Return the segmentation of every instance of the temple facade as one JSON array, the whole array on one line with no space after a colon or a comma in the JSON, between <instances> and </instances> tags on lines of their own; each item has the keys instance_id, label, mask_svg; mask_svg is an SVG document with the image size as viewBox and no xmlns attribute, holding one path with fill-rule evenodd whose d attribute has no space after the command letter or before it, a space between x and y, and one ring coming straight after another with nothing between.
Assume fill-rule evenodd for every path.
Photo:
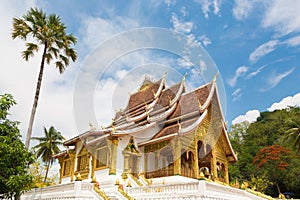
<instances>
[{"instance_id":1,"label":"temple facade","mask_svg":"<svg viewBox=\"0 0 300 200\"><path fill-rule=\"evenodd\" d=\"M236 162L237 158L232 148L226 132L226 126L220 105L216 81L216 77L210 82L187 93L185 83L185 75L179 83L167 87L165 77L157 81L152 81L146 78L136 93L130 95L127 106L124 110L118 111L109 126L97 129L93 127L88 131L64 142L68 150L53 156L59 160L60 168L59 183L68 183L79 179L85 181L97 180L100 184L117 183L142 185L142 182L154 182L158 179L177 176L191 178L195 180L205 178L224 183L229 183L228 168L229 163Z\"/></svg>"}]
</instances>

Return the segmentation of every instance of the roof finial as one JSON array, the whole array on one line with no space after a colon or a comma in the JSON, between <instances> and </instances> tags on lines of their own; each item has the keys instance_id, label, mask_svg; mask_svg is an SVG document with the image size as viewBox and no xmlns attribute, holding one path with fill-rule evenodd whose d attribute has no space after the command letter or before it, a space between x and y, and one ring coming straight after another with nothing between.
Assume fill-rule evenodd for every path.
<instances>
[{"instance_id":1,"label":"roof finial","mask_svg":"<svg viewBox=\"0 0 300 200\"><path fill-rule=\"evenodd\" d=\"M163 76L163 80L165 78L168 72L166 72L168 71L164 72Z\"/></svg>"},{"instance_id":2,"label":"roof finial","mask_svg":"<svg viewBox=\"0 0 300 200\"><path fill-rule=\"evenodd\" d=\"M212 80L212 82L216 82L217 78L219 74L219 72L218 70Z\"/></svg>"},{"instance_id":3,"label":"roof finial","mask_svg":"<svg viewBox=\"0 0 300 200\"><path fill-rule=\"evenodd\" d=\"M96 130L96 129L90 121L89 124L90 130Z\"/></svg>"},{"instance_id":4,"label":"roof finial","mask_svg":"<svg viewBox=\"0 0 300 200\"><path fill-rule=\"evenodd\" d=\"M186 72L183 77L183 82L185 80L188 74L188 72Z\"/></svg>"}]
</instances>

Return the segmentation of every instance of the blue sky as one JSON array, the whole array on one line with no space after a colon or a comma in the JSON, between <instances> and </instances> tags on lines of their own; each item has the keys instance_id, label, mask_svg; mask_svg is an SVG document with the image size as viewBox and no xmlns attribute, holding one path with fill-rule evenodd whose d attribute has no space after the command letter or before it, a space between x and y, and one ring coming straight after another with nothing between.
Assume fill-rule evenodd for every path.
<instances>
[{"instance_id":1,"label":"blue sky","mask_svg":"<svg viewBox=\"0 0 300 200\"><path fill-rule=\"evenodd\" d=\"M79 57L77 62L72 64L62 76L52 67L47 67L35 123L34 135L42 134L42 127L53 125L65 134L68 138L76 135L77 130L81 131L85 128L77 128L74 119L74 110L73 99L74 89L79 71L83 65L87 63L87 57L104 42L116 35L135 28L152 27L163 28L180 32L195 43L205 49L215 63L220 72L226 93L226 120L230 123L235 123L244 120L254 121L261 111L279 109L291 105L300 105L299 87L300 83L299 75L300 31L300 14L298 10L300 4L300 0L255 0L251 1L239 0L208 0L182 1L162 0L140 1L56 0L35 1L29 0L21 4L17 1L4 0L0 2L1 18L4 22L0 29L1 57L2 61L0 79L0 93L12 93L18 101L18 105L12 112L12 117L20 121L23 136L26 130L32 103L39 62L39 55L27 63L21 59L20 52L24 47L23 41L12 40L10 36L12 18L24 14L31 7L41 8L47 13L57 13L68 28L68 32L72 33L79 39L76 47ZM127 69L115 69L115 76L120 79L107 78L102 86L97 86L95 90L95 102L96 122L89 118L82 122L87 130L89 121L95 124L107 124L111 118L115 109L126 104L125 98L119 95L116 89L119 80L125 76L134 83L129 87L133 88L143 79L135 77L130 77ZM164 66L169 65L184 64L162 52L143 51L132 54L117 61L122 64L129 65L139 64L146 68L155 59Z\"/></svg>"}]
</instances>

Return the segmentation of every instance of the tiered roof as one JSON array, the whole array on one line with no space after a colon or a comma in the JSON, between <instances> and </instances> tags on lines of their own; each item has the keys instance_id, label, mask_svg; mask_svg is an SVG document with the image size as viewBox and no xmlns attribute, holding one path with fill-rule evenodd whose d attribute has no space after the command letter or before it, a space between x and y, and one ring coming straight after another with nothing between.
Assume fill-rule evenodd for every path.
<instances>
[{"instance_id":1,"label":"tiered roof","mask_svg":"<svg viewBox=\"0 0 300 200\"><path fill-rule=\"evenodd\" d=\"M146 141L142 141L137 145L141 146L152 143L165 140L170 138L189 133L196 129L204 120L208 113L208 107L214 103L218 110L219 116L218 120L220 121L223 140L224 145L228 147L225 150L229 161L236 161L236 157L233 151L226 132L226 128L224 124L223 118L219 103L216 83L215 79L211 82L204 85L190 92L186 92L185 83L185 75L180 82L168 88L166 86L165 76L157 82L146 80L138 91L130 96L126 109L118 112L110 125L100 130L91 130L67 141L64 144L68 146L73 145L80 139L84 139L89 136L93 136L94 139L87 141L88 144L94 143L108 136L116 136L144 134L146 133L151 135Z\"/></svg>"}]
</instances>

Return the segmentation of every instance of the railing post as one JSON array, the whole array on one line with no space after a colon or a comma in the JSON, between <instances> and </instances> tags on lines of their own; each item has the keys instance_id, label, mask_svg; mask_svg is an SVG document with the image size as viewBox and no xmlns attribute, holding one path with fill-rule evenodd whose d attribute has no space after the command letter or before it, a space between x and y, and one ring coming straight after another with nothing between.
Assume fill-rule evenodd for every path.
<instances>
[{"instance_id":1,"label":"railing post","mask_svg":"<svg viewBox=\"0 0 300 200\"><path fill-rule=\"evenodd\" d=\"M75 181L74 184L74 192L75 196L79 195L81 193L82 181Z\"/></svg>"},{"instance_id":2,"label":"railing post","mask_svg":"<svg viewBox=\"0 0 300 200\"><path fill-rule=\"evenodd\" d=\"M206 187L206 182L204 181L199 181L198 188L198 189L200 196L204 196L205 195Z\"/></svg>"}]
</instances>

